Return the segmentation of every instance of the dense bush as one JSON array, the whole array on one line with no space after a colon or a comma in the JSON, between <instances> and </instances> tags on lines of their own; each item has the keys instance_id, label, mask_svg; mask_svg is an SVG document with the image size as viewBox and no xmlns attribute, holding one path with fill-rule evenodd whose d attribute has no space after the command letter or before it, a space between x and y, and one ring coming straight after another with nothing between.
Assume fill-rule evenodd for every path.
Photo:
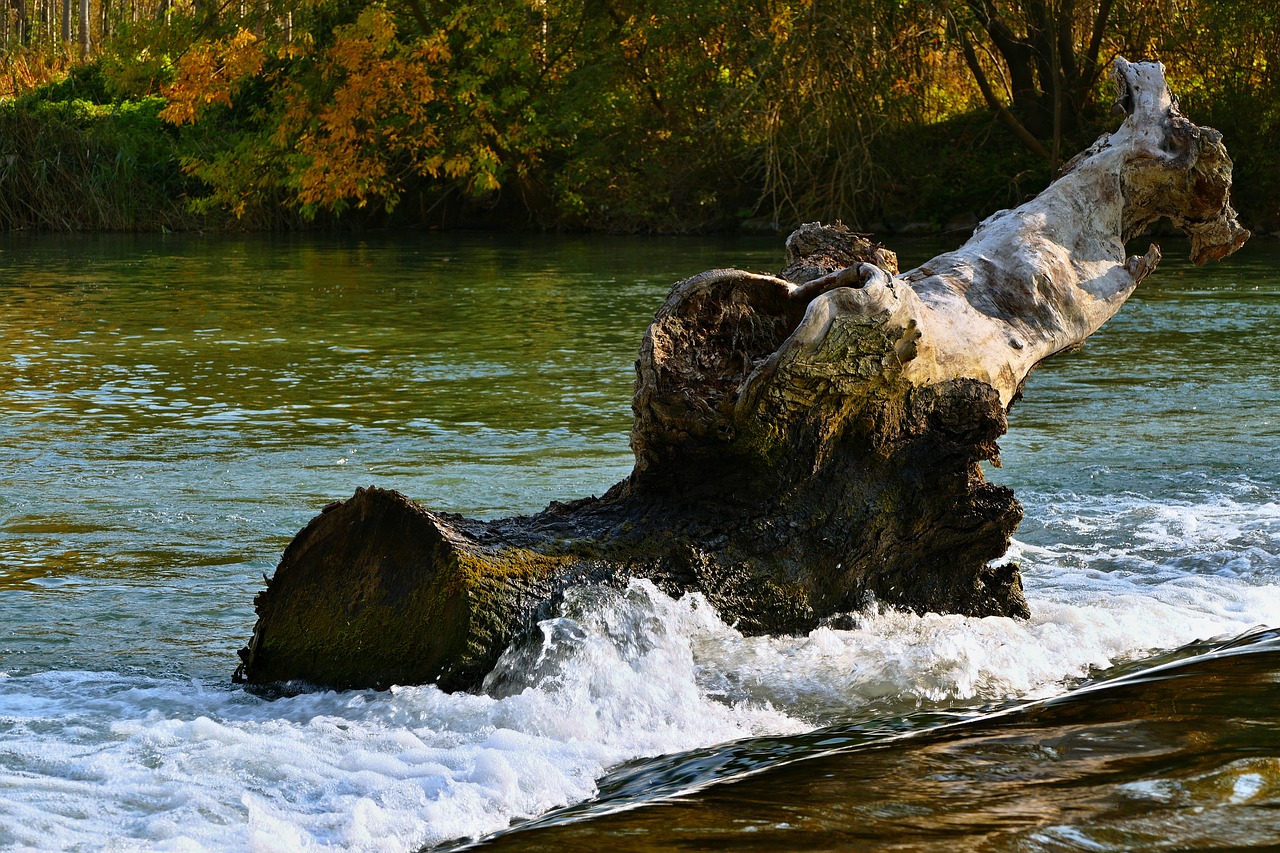
<instances>
[{"instance_id":1,"label":"dense bush","mask_svg":"<svg viewBox=\"0 0 1280 853\"><path fill-rule=\"evenodd\" d=\"M51 88L0 105L0 228L15 229L93 230L186 229L198 223L186 208L186 198L194 183L179 168L174 130L157 116L165 103L158 97L115 103L98 103L104 90L94 87L94 74L83 71Z\"/></svg>"},{"instance_id":2,"label":"dense bush","mask_svg":"<svg viewBox=\"0 0 1280 853\"><path fill-rule=\"evenodd\" d=\"M324 0L242 8L241 17L207 3L189 11L159 0L156 18L118 16L115 31L98 35L99 58L0 106L0 228L278 228L415 223L670 233L757 227L785 229L799 221L842 219L853 227L887 229L918 222L938 229L1016 203L1046 185L1057 164L1114 124L1100 71L1111 55L1160 56L1189 116L1223 130L1237 163L1237 204L1248 221L1280 229L1280 151L1273 142L1280 120L1280 11L1244 0L1145 0L1025 5L1008 0L881 0L839 4L816 0L495 0L484 2Z\"/></svg>"}]
</instances>

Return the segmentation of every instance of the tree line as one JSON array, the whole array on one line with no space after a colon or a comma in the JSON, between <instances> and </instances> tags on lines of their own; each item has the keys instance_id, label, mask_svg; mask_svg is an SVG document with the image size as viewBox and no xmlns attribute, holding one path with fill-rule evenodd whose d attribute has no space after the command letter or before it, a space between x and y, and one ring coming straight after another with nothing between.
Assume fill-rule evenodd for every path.
<instances>
[{"instance_id":1,"label":"tree line","mask_svg":"<svg viewBox=\"0 0 1280 853\"><path fill-rule=\"evenodd\" d=\"M1237 163L1237 206L1265 230L1280 230L1280 6L1249 0L394 0L9 0L0 22L0 66L9 83L0 87L0 222L4 227L301 227L311 224L473 224L628 232L685 232L747 227L784 229L800 221L840 219L861 229L942 228L1017 202L1046 185L1061 162L1115 124L1105 70L1114 55L1160 59L1187 115L1223 131ZM118 196L130 189L148 196L149 216Z\"/></svg>"}]
</instances>

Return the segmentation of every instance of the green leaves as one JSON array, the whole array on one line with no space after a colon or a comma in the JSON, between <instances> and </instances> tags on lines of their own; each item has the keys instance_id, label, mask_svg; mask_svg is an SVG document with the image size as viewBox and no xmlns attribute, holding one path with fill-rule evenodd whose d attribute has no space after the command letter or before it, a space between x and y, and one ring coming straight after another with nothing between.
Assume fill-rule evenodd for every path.
<instances>
[{"instance_id":1,"label":"green leaves","mask_svg":"<svg viewBox=\"0 0 1280 853\"><path fill-rule=\"evenodd\" d=\"M995 98L1017 113L1017 84L977 13L990 10L1034 53L1047 43L1028 26L1032 12L1070 11L1074 78L1063 81L1072 98L1058 105L1076 118L1056 120L1046 89L1031 85L1048 150L1057 125L1064 156L1109 126L1095 105L1100 87L1082 91L1093 27L1108 0L1023 4L1002 0L829 2L825 0L283 0L268 6L221 7L215 19L172 14L164 23L137 22L122 30L100 64L84 66L44 92L46 97L128 103L164 85L166 132L178 141L186 174L203 186L196 209L239 216L246 222L381 215L399 206L424 210L443 197L469 209L501 209L539 227L668 232L711 230L754 217L762 224L841 219L863 229L893 221L938 222L1008 203L1049 176L1049 169L1009 150L1021 143L992 121L956 40L963 24ZM1273 165L1278 157L1266 141L1280 119L1280 14L1273 3L1138 0L1113 4L1098 44L1101 62L1114 52L1161 57L1186 108L1229 133L1241 173L1238 194L1258 189L1258 205L1280 207ZM1033 56L1025 71L1034 85L1046 67Z\"/></svg>"}]
</instances>

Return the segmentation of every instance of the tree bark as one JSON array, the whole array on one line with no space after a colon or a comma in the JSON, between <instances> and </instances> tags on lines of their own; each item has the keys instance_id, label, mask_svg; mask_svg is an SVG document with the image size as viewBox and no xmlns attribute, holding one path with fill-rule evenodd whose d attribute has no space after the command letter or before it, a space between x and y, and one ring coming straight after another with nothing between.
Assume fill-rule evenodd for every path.
<instances>
[{"instance_id":1,"label":"tree bark","mask_svg":"<svg viewBox=\"0 0 1280 853\"><path fill-rule=\"evenodd\" d=\"M899 275L894 254L841 226L804 225L787 240L787 263L778 276L717 269L677 283L645 335L637 364L632 474L602 497L553 504L537 515L482 522L424 509L398 493L370 488L326 509L293 540L257 605L259 619L235 677L254 683L297 680L338 687L384 687L394 683L434 682L446 690L476 688L506 646L532 635L537 621L555 615L565 589L580 584L618 584L643 576L673 594L695 591L747 633L800 633L857 611L873 600L902 609L984 616L1029 616L1017 565L999 562L1023 511L1010 490L986 482L979 463L1000 461L996 442L1031 370L1055 353L1078 346L1117 310L1159 260L1158 248L1126 259L1124 242L1161 216L1188 232L1197 263L1230 254L1248 238L1228 202L1231 162L1216 131L1197 127L1177 113L1158 64L1116 61L1112 71L1128 114L1122 126L1071 161L1059 179L1032 202L986 219L963 247Z\"/></svg>"},{"instance_id":2,"label":"tree bark","mask_svg":"<svg viewBox=\"0 0 1280 853\"><path fill-rule=\"evenodd\" d=\"M30 46L30 25L26 0L11 0L11 7L15 13L19 43L24 47Z\"/></svg>"},{"instance_id":3,"label":"tree bark","mask_svg":"<svg viewBox=\"0 0 1280 853\"><path fill-rule=\"evenodd\" d=\"M91 50L91 15L90 0L79 0L79 30L81 59L86 61L89 57Z\"/></svg>"}]
</instances>

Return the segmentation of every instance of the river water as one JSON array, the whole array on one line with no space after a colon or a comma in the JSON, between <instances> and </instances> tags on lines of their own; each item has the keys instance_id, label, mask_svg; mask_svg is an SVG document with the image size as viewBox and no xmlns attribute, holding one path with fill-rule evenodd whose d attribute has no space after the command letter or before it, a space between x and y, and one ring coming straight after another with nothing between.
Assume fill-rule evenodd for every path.
<instances>
[{"instance_id":1,"label":"river water","mask_svg":"<svg viewBox=\"0 0 1280 853\"><path fill-rule=\"evenodd\" d=\"M631 366L644 328L674 281L710 267L778 268L781 242L424 236L335 240L7 236L0 247L0 848L22 850L413 850L471 844L500 849L1153 850L1264 847L1280 843L1280 646L1280 413L1274 346L1280 322L1280 245L1257 241L1218 266L1191 268L1172 243L1159 270L1082 351L1053 360L1033 376L1002 443L1005 467L988 475L1017 489L1027 513L1014 545L1034 614L1030 621L868 612L856 628L781 638L745 638L698 600L672 600L642 582L614 595L582 594L578 631L557 630L557 663L523 692L448 696L429 686L271 697L232 686L229 677L254 622L252 599L288 541L323 505L368 484L398 489L435 508L495 518L602 491L627 473ZM926 259L930 246L897 246L907 262Z\"/></svg>"}]
</instances>

